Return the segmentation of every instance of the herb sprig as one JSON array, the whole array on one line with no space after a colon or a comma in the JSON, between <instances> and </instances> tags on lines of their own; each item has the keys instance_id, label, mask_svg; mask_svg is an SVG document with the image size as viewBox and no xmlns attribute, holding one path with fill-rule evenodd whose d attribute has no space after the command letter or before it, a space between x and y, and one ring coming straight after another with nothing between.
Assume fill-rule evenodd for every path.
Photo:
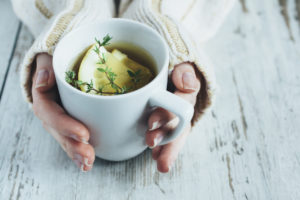
<instances>
[{"instance_id":1,"label":"herb sprig","mask_svg":"<svg viewBox=\"0 0 300 200\"><path fill-rule=\"evenodd\" d=\"M82 80L76 80L76 73L73 71L68 71L64 74L66 75L65 79L67 83L68 83L74 87L78 89L80 89L80 86L87 86L86 94L92 91L93 91L97 94L114 94L116 93L108 92L103 92L103 86L98 89L96 89L94 88L92 80L91 79L90 83L81 81Z\"/></svg>"},{"instance_id":2,"label":"herb sprig","mask_svg":"<svg viewBox=\"0 0 300 200\"><path fill-rule=\"evenodd\" d=\"M101 42L96 38L95 37L96 44L94 49L93 49L95 53L99 56L99 62L96 64L105 64L106 62L106 60L103 52L102 54L100 51L101 46L103 46L103 47L110 44L109 41L113 38L107 34L108 35L104 36L102 40L104 41L102 42Z\"/></svg>"}]
</instances>

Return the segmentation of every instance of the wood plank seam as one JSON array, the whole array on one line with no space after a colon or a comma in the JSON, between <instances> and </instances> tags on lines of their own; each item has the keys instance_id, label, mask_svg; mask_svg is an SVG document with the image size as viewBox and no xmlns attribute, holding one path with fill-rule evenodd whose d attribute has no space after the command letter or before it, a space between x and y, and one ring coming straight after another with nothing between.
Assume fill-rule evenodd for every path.
<instances>
[{"instance_id":1,"label":"wood plank seam","mask_svg":"<svg viewBox=\"0 0 300 200\"><path fill-rule=\"evenodd\" d=\"M1 102L1 101L3 93L6 83L7 78L10 68L12 60L13 59L17 44L20 34L21 28L22 28L22 24L19 20L18 28L15 36L13 47L10 55L8 64L6 70L2 83L2 86L0 92L0 104Z\"/></svg>"}]
</instances>

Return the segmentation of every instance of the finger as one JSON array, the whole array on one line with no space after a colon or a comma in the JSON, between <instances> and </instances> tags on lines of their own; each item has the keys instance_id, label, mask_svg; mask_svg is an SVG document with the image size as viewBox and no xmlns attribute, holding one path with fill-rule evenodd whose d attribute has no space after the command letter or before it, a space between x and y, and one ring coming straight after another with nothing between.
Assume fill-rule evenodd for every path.
<instances>
[{"instance_id":1,"label":"finger","mask_svg":"<svg viewBox=\"0 0 300 200\"><path fill-rule=\"evenodd\" d=\"M36 60L36 71L33 78L33 89L35 89L40 92L44 92L47 91L52 88L55 84L55 77L52 64L52 56L49 55L45 53L41 53L43 54L38 54Z\"/></svg>"},{"instance_id":2,"label":"finger","mask_svg":"<svg viewBox=\"0 0 300 200\"><path fill-rule=\"evenodd\" d=\"M146 133L146 144L150 147L148 148L152 149L156 147L161 143L166 134L166 132L164 130L160 129L155 129L157 130L149 131Z\"/></svg>"},{"instance_id":3,"label":"finger","mask_svg":"<svg viewBox=\"0 0 300 200\"><path fill-rule=\"evenodd\" d=\"M93 147L89 144L85 144L74 140L64 136L58 132L58 131L47 125L43 126L57 141L60 144L63 149L67 154L82 171L89 171L92 167L93 163L95 159L95 153Z\"/></svg>"},{"instance_id":4,"label":"finger","mask_svg":"<svg viewBox=\"0 0 300 200\"><path fill-rule=\"evenodd\" d=\"M187 136L190 131L190 126L185 129L185 131L180 136L170 143L167 144L163 146L162 147L157 158L157 168L160 172L164 173L169 172L178 155L184 144Z\"/></svg>"},{"instance_id":5,"label":"finger","mask_svg":"<svg viewBox=\"0 0 300 200\"><path fill-rule=\"evenodd\" d=\"M95 159L95 154L94 149L90 144L86 144L75 141L68 138L67 137L67 142L70 147L69 147L68 151L70 155L69 154L70 157L83 172L91 170Z\"/></svg>"},{"instance_id":6,"label":"finger","mask_svg":"<svg viewBox=\"0 0 300 200\"><path fill-rule=\"evenodd\" d=\"M200 89L200 81L198 77L196 75L195 70L193 65L188 63L182 63L180 64L175 66L173 71L172 74L172 81L177 89L181 91L181 92L190 93L198 93Z\"/></svg>"},{"instance_id":7,"label":"finger","mask_svg":"<svg viewBox=\"0 0 300 200\"><path fill-rule=\"evenodd\" d=\"M153 149L154 148L162 142L165 137L168 133L176 128L179 122L179 118L177 117L176 117L169 121L160 128L150 131L147 132L146 137L146 143L149 147L149 148Z\"/></svg>"},{"instance_id":8,"label":"finger","mask_svg":"<svg viewBox=\"0 0 300 200\"><path fill-rule=\"evenodd\" d=\"M172 113L162 108L157 108L150 116L148 120L148 124L149 130L147 131L146 138L146 144L152 149L158 145L160 144L160 143L168 132L176 127L178 123L178 118ZM178 97L179 96L189 102L194 106L196 102L196 98L197 94L195 93L187 93L176 90L175 93Z\"/></svg>"},{"instance_id":9,"label":"finger","mask_svg":"<svg viewBox=\"0 0 300 200\"><path fill-rule=\"evenodd\" d=\"M162 141L164 137L167 132L165 129L160 129L164 126L171 120L176 118L176 115L162 108L157 108L150 116L148 120L148 125L149 129L146 134L146 143L150 148L154 148L155 147Z\"/></svg>"},{"instance_id":10,"label":"finger","mask_svg":"<svg viewBox=\"0 0 300 200\"><path fill-rule=\"evenodd\" d=\"M151 131L157 129L161 127L166 123L175 117L177 117L174 114L162 108L158 108L153 111L148 120L148 125L149 131Z\"/></svg>"},{"instance_id":11,"label":"finger","mask_svg":"<svg viewBox=\"0 0 300 200\"><path fill-rule=\"evenodd\" d=\"M152 149L152 158L155 160L157 160L162 148L162 146L158 146Z\"/></svg>"},{"instance_id":12,"label":"finger","mask_svg":"<svg viewBox=\"0 0 300 200\"><path fill-rule=\"evenodd\" d=\"M33 109L36 115L43 121L44 125L51 127L57 131L61 134L65 136L73 139L79 142L81 142L87 144L89 139L90 135L88 130L83 124L67 115L63 109L55 102L50 99L47 99L44 94L35 93L33 96L34 101L33 105Z\"/></svg>"}]
</instances>

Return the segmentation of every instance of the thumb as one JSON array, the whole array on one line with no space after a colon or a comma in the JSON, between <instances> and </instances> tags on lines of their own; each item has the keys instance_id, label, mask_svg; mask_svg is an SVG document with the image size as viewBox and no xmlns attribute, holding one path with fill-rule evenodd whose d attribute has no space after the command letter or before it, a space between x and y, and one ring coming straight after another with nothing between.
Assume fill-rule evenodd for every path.
<instances>
[{"instance_id":1,"label":"thumb","mask_svg":"<svg viewBox=\"0 0 300 200\"><path fill-rule=\"evenodd\" d=\"M44 92L50 90L55 84L55 78L52 63L52 56L49 55L45 53L41 53L43 54L38 54L36 60L36 71L33 80L33 88L40 92Z\"/></svg>"},{"instance_id":2,"label":"thumb","mask_svg":"<svg viewBox=\"0 0 300 200\"><path fill-rule=\"evenodd\" d=\"M195 70L192 64L188 63L182 63L175 66L173 71L172 74L172 81L176 88L180 91L186 93L195 93L197 94L200 89L200 81L198 77L196 75Z\"/></svg>"}]
</instances>

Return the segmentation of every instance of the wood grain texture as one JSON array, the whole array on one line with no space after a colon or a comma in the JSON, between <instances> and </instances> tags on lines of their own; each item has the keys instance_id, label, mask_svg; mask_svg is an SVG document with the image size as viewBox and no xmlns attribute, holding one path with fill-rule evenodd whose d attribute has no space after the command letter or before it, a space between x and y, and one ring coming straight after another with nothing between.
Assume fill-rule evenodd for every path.
<instances>
[{"instance_id":1,"label":"wood grain texture","mask_svg":"<svg viewBox=\"0 0 300 200\"><path fill-rule=\"evenodd\" d=\"M15 15L12 10L11 3L7 0L1 0L0 3L0 28L1 26L0 36L1 40L0 51L0 101L2 95L5 81L7 76L8 70L9 67L11 62L12 56L14 54L15 44L17 40L20 28L20 23Z\"/></svg>"},{"instance_id":2,"label":"wood grain texture","mask_svg":"<svg viewBox=\"0 0 300 200\"><path fill-rule=\"evenodd\" d=\"M195 127L178 159L169 174L161 174L156 171L156 167L149 150L130 161L113 163L97 159L93 170L88 173L81 173L69 159L50 135L44 131L40 123L23 101L19 86L19 66L23 56L33 41L26 27L22 26L11 62L0 105L0 199L37 200L70 199L109 199L113 200L138 199L227 199L253 199L296 200L300 199L300 123L300 45L299 6L299 1L286 1L286 13L289 19L289 29L286 23L286 18L282 12L282 1L244 0L237 4L216 37L201 47L211 58L211 62L215 65L217 78L220 88L215 106ZM14 35L10 32L5 38ZM5 31L1 28L1 35ZM13 45L11 40L10 51ZM16 36L17 29L13 31Z\"/></svg>"}]
</instances>

